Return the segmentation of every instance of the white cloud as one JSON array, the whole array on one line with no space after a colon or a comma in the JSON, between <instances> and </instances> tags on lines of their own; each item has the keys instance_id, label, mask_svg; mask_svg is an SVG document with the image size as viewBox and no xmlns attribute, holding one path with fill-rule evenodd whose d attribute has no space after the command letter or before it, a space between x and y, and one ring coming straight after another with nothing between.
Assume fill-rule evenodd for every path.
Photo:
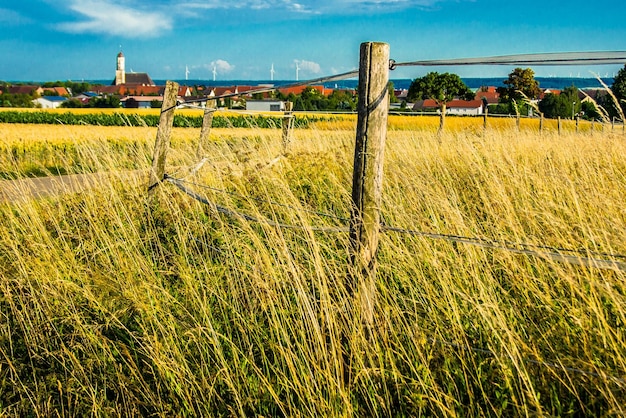
<instances>
[{"instance_id":1,"label":"white cloud","mask_svg":"<svg viewBox=\"0 0 626 418\"><path fill-rule=\"evenodd\" d=\"M209 65L209 69L213 72L214 67L218 73L223 74L231 72L235 69L235 66L224 60L220 59L219 59L215 61L214 61Z\"/></svg>"},{"instance_id":2,"label":"white cloud","mask_svg":"<svg viewBox=\"0 0 626 418\"><path fill-rule=\"evenodd\" d=\"M304 60L294 60L295 66L296 64L299 69L299 70L304 72L306 73L315 74L319 74L321 71L321 67L318 63L310 61Z\"/></svg>"},{"instance_id":3,"label":"white cloud","mask_svg":"<svg viewBox=\"0 0 626 418\"><path fill-rule=\"evenodd\" d=\"M61 22L55 26L64 32L103 34L128 37L156 37L170 32L176 23L183 23L184 18L206 19L204 15L207 11L225 11L234 10L238 13L248 12L278 15L300 15L327 14L338 15L359 14L386 10L416 7L427 8L448 0L270 0L242 0L236 1L214 0L154 0L150 3L137 0L66 0L66 3L56 3L57 7L67 9L77 15L76 21ZM6 21L10 15L0 13L0 21Z\"/></svg>"},{"instance_id":4,"label":"white cloud","mask_svg":"<svg viewBox=\"0 0 626 418\"><path fill-rule=\"evenodd\" d=\"M214 10L218 9L225 10L233 9L250 10L270 10L274 13L287 12L292 12L304 14L359 14L384 9L384 10L408 8L412 7L427 8L447 0L298 0L241 0L237 2L217 0L189 0L179 3L175 3L179 12L183 13L194 10Z\"/></svg>"},{"instance_id":5,"label":"white cloud","mask_svg":"<svg viewBox=\"0 0 626 418\"><path fill-rule=\"evenodd\" d=\"M152 37L157 36L171 29L173 25L171 17L164 13L143 10L118 4L112 0L99 1L95 0L71 0L68 8L80 15L83 19L76 22L67 22L56 25L60 30L72 33L86 33L105 34L130 37Z\"/></svg>"}]
</instances>

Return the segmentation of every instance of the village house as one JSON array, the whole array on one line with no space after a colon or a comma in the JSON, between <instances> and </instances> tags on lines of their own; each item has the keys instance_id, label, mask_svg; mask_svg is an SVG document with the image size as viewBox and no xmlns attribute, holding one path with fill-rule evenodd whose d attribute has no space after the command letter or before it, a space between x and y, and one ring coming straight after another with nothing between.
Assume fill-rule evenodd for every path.
<instances>
[{"instance_id":1,"label":"village house","mask_svg":"<svg viewBox=\"0 0 626 418\"><path fill-rule=\"evenodd\" d=\"M7 89L7 93L12 94L21 94L37 96L43 96L44 90L40 86L28 85L18 85L16 86L11 86Z\"/></svg>"},{"instance_id":2,"label":"village house","mask_svg":"<svg viewBox=\"0 0 626 418\"><path fill-rule=\"evenodd\" d=\"M119 100L123 107L128 108L152 108L154 104L158 103L159 108L164 98L163 96L127 96Z\"/></svg>"},{"instance_id":3,"label":"village house","mask_svg":"<svg viewBox=\"0 0 626 418\"><path fill-rule=\"evenodd\" d=\"M478 89L475 95L475 99L484 101L488 105L494 105L499 103L500 96L495 86L485 86Z\"/></svg>"},{"instance_id":4,"label":"village house","mask_svg":"<svg viewBox=\"0 0 626 418\"><path fill-rule=\"evenodd\" d=\"M67 97L72 97L71 90L65 87L44 87L43 90L43 95L55 95Z\"/></svg>"},{"instance_id":5,"label":"village house","mask_svg":"<svg viewBox=\"0 0 626 418\"><path fill-rule=\"evenodd\" d=\"M470 116L476 116L484 114L484 102L480 99L476 99L469 101L455 99L446 104L447 107L446 112L447 115ZM435 101L431 99L417 101L413 106L413 110L420 111L433 111L439 114L440 112L439 107Z\"/></svg>"},{"instance_id":6,"label":"village house","mask_svg":"<svg viewBox=\"0 0 626 418\"><path fill-rule=\"evenodd\" d=\"M43 96L33 100L34 106L46 109L51 109L58 108L64 102L68 100L68 97L58 96Z\"/></svg>"},{"instance_id":7,"label":"village house","mask_svg":"<svg viewBox=\"0 0 626 418\"><path fill-rule=\"evenodd\" d=\"M253 111L260 111L264 112L271 111L285 111L285 102L280 100L270 99L266 99L262 100L246 100L246 110Z\"/></svg>"}]
</instances>

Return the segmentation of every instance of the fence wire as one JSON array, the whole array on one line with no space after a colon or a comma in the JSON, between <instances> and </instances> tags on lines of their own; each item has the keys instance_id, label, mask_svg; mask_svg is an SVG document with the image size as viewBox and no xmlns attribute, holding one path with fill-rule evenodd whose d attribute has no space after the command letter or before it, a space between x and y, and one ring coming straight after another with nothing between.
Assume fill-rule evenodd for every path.
<instances>
[{"instance_id":1,"label":"fence wire","mask_svg":"<svg viewBox=\"0 0 626 418\"><path fill-rule=\"evenodd\" d=\"M484 239L464 236L420 231L402 228L381 224L381 231L392 232L415 236L419 236L435 240L440 240L498 250L502 250L510 253L545 259L562 263L606 270L626 272L626 263L615 259L626 259L626 255L606 253L599 253L587 250L568 249L539 245L526 244ZM188 188L186 184L195 184L167 176L163 179L173 184L180 190L194 199L213 208L220 213L236 219L243 219L248 221L286 229L297 229L324 232L349 232L349 227L321 227L297 225L292 225L259 218L238 212L216 204L207 198ZM301 209L282 204L277 205L298 211L302 211L347 222L348 220L331 214ZM267 200L251 198L251 200L261 201L273 205L278 203ZM233 193L205 186L198 186L212 190L231 194ZM571 255L573 252L580 255ZM536 251L529 248L536 248ZM542 249L548 251L538 251Z\"/></svg>"},{"instance_id":2,"label":"fence wire","mask_svg":"<svg viewBox=\"0 0 626 418\"><path fill-rule=\"evenodd\" d=\"M359 72L358 70L349 71L349 72L302 81L298 81L291 83L278 86L266 86L253 89L240 93L233 92L215 96L210 96L200 99L193 99L182 101L177 101L176 105L166 109L162 109L162 113L168 111L180 106L192 106L199 103L204 103L212 100L216 100L233 97L244 95L251 95L272 92L281 89L286 89L305 86L308 86L353 78L358 76Z\"/></svg>"},{"instance_id":3,"label":"fence wire","mask_svg":"<svg viewBox=\"0 0 626 418\"><path fill-rule=\"evenodd\" d=\"M482 65L531 65L535 66L564 65L591 65L622 64L626 62L626 51L598 51L594 52L576 52L556 53L522 54L474 58L427 60L404 62L398 63L391 59L390 68L410 66L459 66Z\"/></svg>"}]
</instances>

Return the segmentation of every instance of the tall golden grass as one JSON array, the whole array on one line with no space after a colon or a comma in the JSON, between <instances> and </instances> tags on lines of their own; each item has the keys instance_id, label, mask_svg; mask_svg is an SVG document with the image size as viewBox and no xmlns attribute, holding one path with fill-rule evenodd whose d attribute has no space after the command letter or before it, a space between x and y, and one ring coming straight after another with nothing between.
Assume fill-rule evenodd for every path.
<instances>
[{"instance_id":1,"label":"tall golden grass","mask_svg":"<svg viewBox=\"0 0 626 418\"><path fill-rule=\"evenodd\" d=\"M354 131L341 120L334 130L329 124L295 131L288 153L283 156L280 129L213 130L206 152L206 163L195 173L198 130L174 130L168 170L216 205L244 214L298 227L280 228L244 217L220 214L217 206L200 204L165 182L149 197L145 190L155 130L147 128L58 127L2 126L4 148L24 144L19 154L1 161L0 171L23 177L25 160L45 173L50 158L60 167L69 144L75 148L66 172L111 172L98 189L51 198L0 203L0 410L7 416L538 416L613 416L626 414L626 272L559 263L555 260L393 232L383 234L379 255L375 329L363 329L343 285L346 274L348 239L345 233L316 231L315 227L340 227L349 214ZM460 127L466 120L449 118L449 132L436 136L437 119L392 117L387 141L383 217L386 225L420 231L529 244L581 251L579 256L600 257L625 253L626 140L620 132L597 131L580 134L509 127ZM135 173L145 169L145 179Z\"/></svg>"}]
</instances>

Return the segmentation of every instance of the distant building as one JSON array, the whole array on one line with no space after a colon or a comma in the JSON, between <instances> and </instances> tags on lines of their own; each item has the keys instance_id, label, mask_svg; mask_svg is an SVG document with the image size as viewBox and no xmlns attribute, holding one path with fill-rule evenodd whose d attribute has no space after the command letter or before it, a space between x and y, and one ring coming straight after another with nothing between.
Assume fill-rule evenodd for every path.
<instances>
[{"instance_id":1,"label":"distant building","mask_svg":"<svg viewBox=\"0 0 626 418\"><path fill-rule=\"evenodd\" d=\"M64 102L68 100L66 97L58 96L43 96L32 101L37 106L45 109L49 109L58 108Z\"/></svg>"},{"instance_id":2,"label":"distant building","mask_svg":"<svg viewBox=\"0 0 626 418\"><path fill-rule=\"evenodd\" d=\"M468 101L455 99L446 104L446 114L451 115L471 115L475 116L483 114L483 102L481 99L477 99ZM413 109L417 111L431 110L440 113L439 108L435 100L427 99L415 103Z\"/></svg>"},{"instance_id":3,"label":"distant building","mask_svg":"<svg viewBox=\"0 0 626 418\"><path fill-rule=\"evenodd\" d=\"M152 108L154 103L158 103L158 107L160 107L163 101L163 96L128 96L120 100L123 107L128 108Z\"/></svg>"},{"instance_id":4,"label":"distant building","mask_svg":"<svg viewBox=\"0 0 626 418\"><path fill-rule=\"evenodd\" d=\"M117 63L115 77L114 82L113 80L112 85L117 86L123 85L130 86L155 86L155 84L151 78L147 73L141 73L133 72L127 73L125 70L125 58L122 52L119 52L117 56Z\"/></svg>"},{"instance_id":5,"label":"distant building","mask_svg":"<svg viewBox=\"0 0 626 418\"><path fill-rule=\"evenodd\" d=\"M10 94L22 94L40 96L43 94L44 90L40 86L30 85L19 85L15 86L10 86L7 92Z\"/></svg>"},{"instance_id":6,"label":"distant building","mask_svg":"<svg viewBox=\"0 0 626 418\"><path fill-rule=\"evenodd\" d=\"M277 111L277 112L285 110L285 102L278 100L273 100L246 100L246 110L253 111Z\"/></svg>"}]
</instances>

